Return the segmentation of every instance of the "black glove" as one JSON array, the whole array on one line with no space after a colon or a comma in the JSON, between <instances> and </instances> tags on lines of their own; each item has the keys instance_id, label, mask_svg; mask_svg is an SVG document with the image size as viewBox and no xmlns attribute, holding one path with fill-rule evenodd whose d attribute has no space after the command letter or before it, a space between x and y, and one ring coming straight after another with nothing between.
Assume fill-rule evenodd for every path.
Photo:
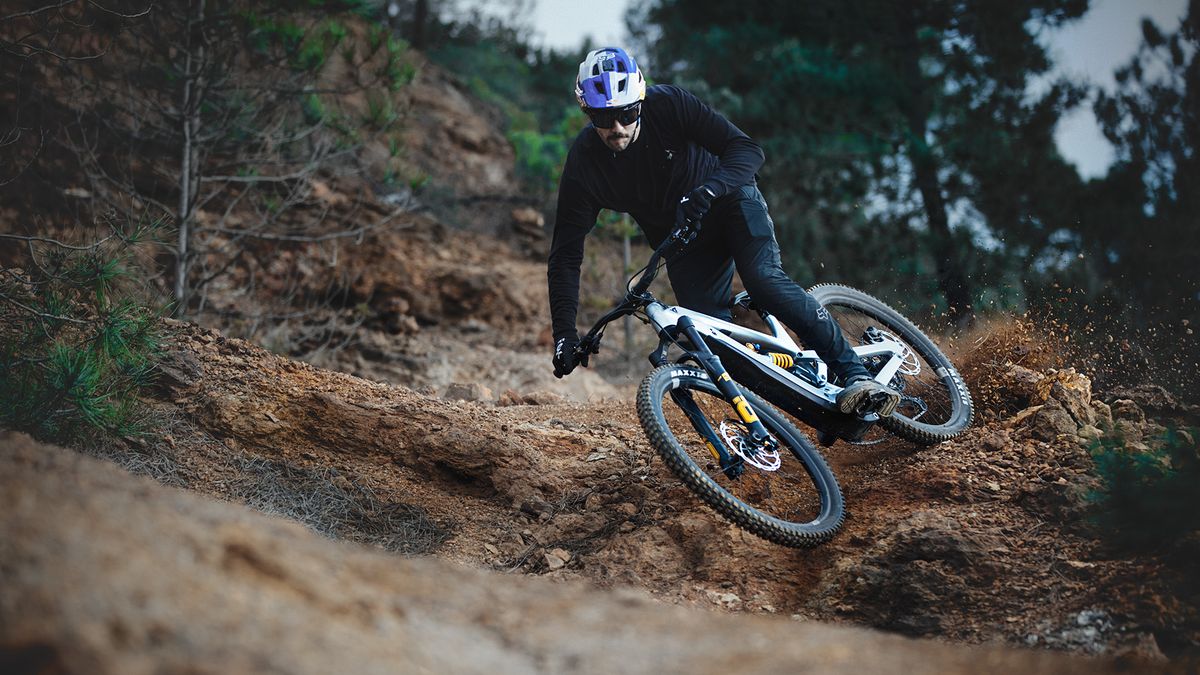
<instances>
[{"instance_id":1,"label":"black glove","mask_svg":"<svg viewBox=\"0 0 1200 675\"><path fill-rule=\"evenodd\" d=\"M713 200L717 196L713 189L705 185L701 185L682 197L677 208L676 217L676 225L689 224L694 230L699 231L699 223L709 210Z\"/></svg>"},{"instance_id":2,"label":"black glove","mask_svg":"<svg viewBox=\"0 0 1200 675\"><path fill-rule=\"evenodd\" d=\"M572 337L564 337L558 339L555 344L555 349L553 359L555 377L560 378L572 372L579 363L575 351L579 342L578 338Z\"/></svg>"}]
</instances>

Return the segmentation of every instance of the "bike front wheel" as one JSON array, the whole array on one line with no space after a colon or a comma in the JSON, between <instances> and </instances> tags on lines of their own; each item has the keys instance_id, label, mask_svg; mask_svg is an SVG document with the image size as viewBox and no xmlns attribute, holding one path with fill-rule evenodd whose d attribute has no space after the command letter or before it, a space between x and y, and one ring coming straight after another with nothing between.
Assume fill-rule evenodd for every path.
<instances>
[{"instance_id":1,"label":"bike front wheel","mask_svg":"<svg viewBox=\"0 0 1200 675\"><path fill-rule=\"evenodd\" d=\"M779 412L750 392L744 392L748 402L776 443L774 452L756 452L748 442L748 430L704 370L678 365L665 365L651 372L642 382L637 395L638 416L648 439L673 472L708 505L731 522L769 541L792 547L811 547L827 541L841 526L844 516L843 498L838 483L823 456L812 443ZM722 464L715 445L720 444L732 461Z\"/></svg>"},{"instance_id":2,"label":"bike front wheel","mask_svg":"<svg viewBox=\"0 0 1200 675\"><path fill-rule=\"evenodd\" d=\"M909 320L881 301L859 290L836 284L822 284L809 289L809 293L828 311L852 346L888 339L898 341L908 349L904 364L889 385L901 392L901 401L892 416L881 419L880 424L888 431L904 439L924 445L931 445L956 437L970 425L973 415L972 400L963 379L950 361L931 340ZM873 375L883 363L864 363Z\"/></svg>"}]
</instances>

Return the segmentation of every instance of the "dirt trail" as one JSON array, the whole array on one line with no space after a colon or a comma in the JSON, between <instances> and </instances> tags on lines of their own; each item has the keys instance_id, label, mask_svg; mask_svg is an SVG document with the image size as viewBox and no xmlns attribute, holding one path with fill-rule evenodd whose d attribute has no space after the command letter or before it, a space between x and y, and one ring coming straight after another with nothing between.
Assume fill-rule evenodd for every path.
<instances>
[{"instance_id":1,"label":"dirt trail","mask_svg":"<svg viewBox=\"0 0 1200 675\"><path fill-rule=\"evenodd\" d=\"M1015 390L1035 380L1030 397L1047 397L1010 418L971 430L962 439L921 451L901 442L868 447L836 446L828 452L847 497L849 516L844 531L829 544L807 552L783 549L733 528L707 510L665 470L644 440L629 402L511 406L444 400L301 364L188 324L177 324L163 397L202 429L215 449L175 453L180 480L193 489L219 495L235 476L213 460L237 451L306 471L328 466L358 484L368 485L383 503L415 504L453 532L435 553L458 562L552 576L584 578L604 586L632 585L670 602L748 613L777 614L865 625L974 643L996 642L1163 660L1163 648L1177 648L1198 636L1194 599L1177 595L1181 582L1154 560L1114 557L1079 528L1091 466L1083 444L1096 425L1112 425L1110 407L1091 398L1086 379L1068 370L1047 375L1015 368L993 384Z\"/></svg>"},{"instance_id":2,"label":"dirt trail","mask_svg":"<svg viewBox=\"0 0 1200 675\"><path fill-rule=\"evenodd\" d=\"M317 536L294 524L131 476L113 466L10 433L0 434L0 509L4 513L0 560L5 580L0 596L0 670L7 672L151 673L378 672L532 673L537 672L875 672L946 673L1010 672L1117 673L1114 664L1059 655L913 641L866 630L764 617L736 617L663 605L634 590L605 594L578 582L560 583L469 568L433 559L403 559Z\"/></svg>"}]
</instances>

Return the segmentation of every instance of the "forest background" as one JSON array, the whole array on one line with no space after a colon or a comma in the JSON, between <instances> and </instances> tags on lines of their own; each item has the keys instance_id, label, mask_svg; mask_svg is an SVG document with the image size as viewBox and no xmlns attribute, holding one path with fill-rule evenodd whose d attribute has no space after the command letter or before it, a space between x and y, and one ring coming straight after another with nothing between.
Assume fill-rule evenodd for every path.
<instances>
[{"instance_id":1,"label":"forest background","mask_svg":"<svg viewBox=\"0 0 1200 675\"><path fill-rule=\"evenodd\" d=\"M764 2L735 7L720 3L663 0L632 2L624 20L636 55L649 65L650 81L684 85L722 112L764 146L768 160L758 177L769 201L790 274L804 283L838 281L866 288L928 323L968 324L980 316L1027 313L1076 333L1081 354L1115 370L1168 366L1153 376L1177 388L1194 389L1197 362L1192 331L1200 298L1200 220L1195 216L1196 182L1198 3L1191 1L1176 25L1140 18L1141 46L1115 73L1112 91L1058 72L1044 34L1081 20L1093 8L1088 1L1009 2ZM520 27L493 35L494 52L468 57L460 47L435 52L461 72L478 73L477 90L507 108L519 164L551 214L559 166L582 120L560 85L591 44L565 54L529 48L528 5L516 3L507 24ZM1084 107L1091 108L1117 159L1103 175L1085 180L1061 154L1053 136L1063 119ZM528 71L528 86L506 74Z\"/></svg>"},{"instance_id":2,"label":"forest background","mask_svg":"<svg viewBox=\"0 0 1200 675\"><path fill-rule=\"evenodd\" d=\"M961 0L758 2L735 6L701 0L638 0L626 12L632 51L650 65L649 80L689 87L761 143L768 158L758 177L771 208L789 272L802 283L836 281L866 288L934 329L1027 312L1072 333L1083 354L1117 371L1156 369L1153 380L1194 394L1198 356L1191 328L1200 315L1197 129L1200 116L1200 2L1191 0L1178 26L1141 22L1142 44L1108 91L1052 74L1054 63L1039 34L1087 15L1089 0ZM426 178L406 167L397 134L405 120L386 94L412 81L418 52L466 82L493 110L512 147L523 184L516 189L552 223L557 180L570 142L586 122L569 94L573 73L589 45L561 52L538 46L527 0L492 3L410 0L128 2L105 5L79 0L0 12L5 61L0 126L0 204L36 218L14 219L26 238L48 223L114 221L137 232L165 230L170 250L147 264L161 271L160 289L176 315L199 316L207 309L205 289L253 259L264 273L271 266L271 243L361 237L363 227L344 214L288 216L313 200L306 187L333 168L363 173L376 191L422 196ZM1105 175L1085 180L1059 153L1053 138L1057 124L1079 106L1091 106L1117 158ZM604 214L598 236L637 236L617 214ZM349 159L372 141L382 141L388 156L366 163ZM201 212L240 214L216 223L198 221ZM64 186L74 186L89 199L63 199Z\"/></svg>"}]
</instances>

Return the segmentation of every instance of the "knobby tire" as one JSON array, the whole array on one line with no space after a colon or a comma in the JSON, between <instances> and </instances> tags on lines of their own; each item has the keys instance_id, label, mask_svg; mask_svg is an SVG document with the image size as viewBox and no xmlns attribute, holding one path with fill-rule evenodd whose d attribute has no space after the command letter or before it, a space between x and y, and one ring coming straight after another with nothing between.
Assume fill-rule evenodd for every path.
<instances>
[{"instance_id":1,"label":"knobby tire","mask_svg":"<svg viewBox=\"0 0 1200 675\"><path fill-rule=\"evenodd\" d=\"M951 362L927 336L909 320L883 302L864 292L837 284L821 284L809 289L809 293L838 321L847 340L853 345L861 341L859 335L854 334L860 326L856 321L853 327L847 317L861 315L898 337L924 361L925 371L919 380L908 383L907 393L922 395L938 403L936 414L925 419L910 417L904 401L893 415L879 421L886 430L901 438L922 445L932 445L954 438L968 428L973 418L973 406L969 392L961 376Z\"/></svg>"},{"instance_id":2,"label":"knobby tire","mask_svg":"<svg viewBox=\"0 0 1200 675\"><path fill-rule=\"evenodd\" d=\"M814 445L779 412L751 392L745 391L746 398L767 429L785 449L781 451L781 471L769 472L747 465L743 477L731 479L717 468L701 466L692 455L704 458L696 449L700 434L680 423L681 414L671 392L685 392L710 399L721 395L704 370L679 365L665 365L651 372L640 385L637 397L637 410L641 424L651 444L678 478L710 507L734 524L769 541L792 547L812 547L828 541L840 527L844 518L843 496L837 481L824 458ZM788 515L799 507L774 508L774 502L781 502L803 492L806 500L814 503L810 508L817 513L806 521L791 520L765 511L768 507ZM753 484L765 495L757 506L733 493ZM674 421L669 423L667 417L668 409ZM738 482L753 480L759 483Z\"/></svg>"}]
</instances>

